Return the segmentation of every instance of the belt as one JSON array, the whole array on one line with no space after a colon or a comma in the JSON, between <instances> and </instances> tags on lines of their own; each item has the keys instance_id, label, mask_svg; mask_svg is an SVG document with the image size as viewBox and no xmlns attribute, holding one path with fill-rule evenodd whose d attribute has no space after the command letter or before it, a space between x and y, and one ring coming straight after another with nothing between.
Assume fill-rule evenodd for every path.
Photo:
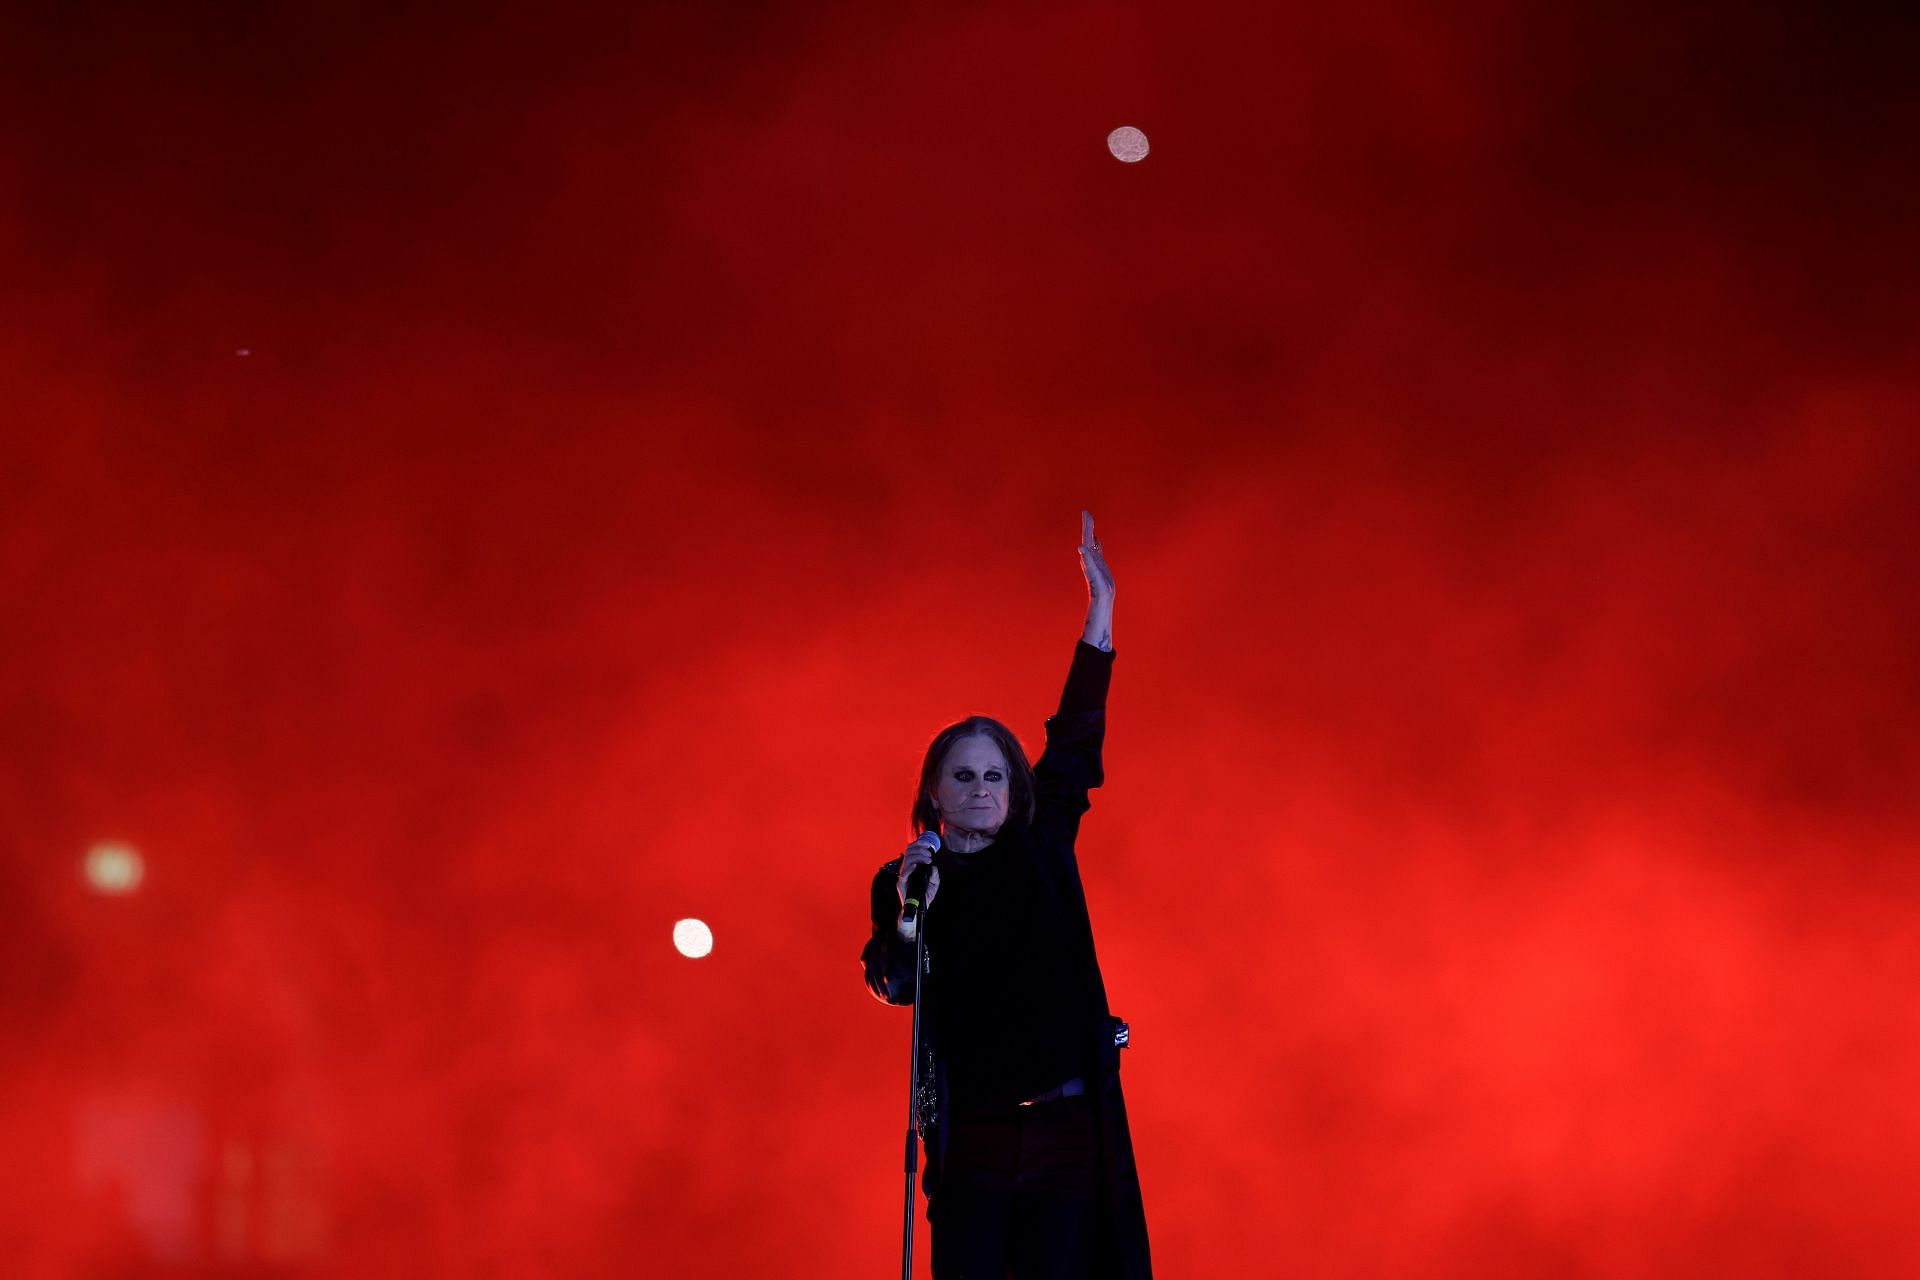
<instances>
[{"instance_id":1,"label":"belt","mask_svg":"<svg viewBox=\"0 0 1920 1280\"><path fill-rule=\"evenodd\" d=\"M1043 1102L1084 1095L1087 1091L1087 1085L1084 1077L1076 1077L1055 1088L1017 1104L1024 1107Z\"/></svg>"}]
</instances>

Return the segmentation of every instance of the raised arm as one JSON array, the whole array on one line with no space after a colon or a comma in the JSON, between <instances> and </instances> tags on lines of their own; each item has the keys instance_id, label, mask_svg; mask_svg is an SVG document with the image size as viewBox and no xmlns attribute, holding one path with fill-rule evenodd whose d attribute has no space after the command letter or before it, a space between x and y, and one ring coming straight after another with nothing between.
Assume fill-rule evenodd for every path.
<instances>
[{"instance_id":1,"label":"raised arm","mask_svg":"<svg viewBox=\"0 0 1920 1280\"><path fill-rule=\"evenodd\" d=\"M1103 782L1102 750L1104 741L1106 701L1113 661L1112 630L1114 579L1094 530L1092 515L1083 511L1080 558L1089 593L1087 621L1073 659L1057 710L1046 722L1046 748L1035 765L1037 810L1036 827L1071 849L1082 814L1090 807L1088 792Z\"/></svg>"},{"instance_id":2,"label":"raised arm","mask_svg":"<svg viewBox=\"0 0 1920 1280\"><path fill-rule=\"evenodd\" d=\"M1112 623L1115 583L1094 530L1094 522L1090 512L1082 511L1082 533L1079 555L1089 594L1089 603L1086 621L1082 636L1084 642L1107 653L1112 651Z\"/></svg>"}]
</instances>

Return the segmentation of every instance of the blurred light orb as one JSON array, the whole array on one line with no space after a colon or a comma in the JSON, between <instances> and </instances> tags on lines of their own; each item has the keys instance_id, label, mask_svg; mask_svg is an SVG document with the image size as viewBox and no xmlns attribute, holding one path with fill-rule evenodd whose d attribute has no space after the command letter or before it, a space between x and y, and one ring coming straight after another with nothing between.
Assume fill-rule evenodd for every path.
<instances>
[{"instance_id":1,"label":"blurred light orb","mask_svg":"<svg viewBox=\"0 0 1920 1280\"><path fill-rule=\"evenodd\" d=\"M687 917L676 922L673 927L673 940L676 951L689 958L703 958L711 952L713 943L712 931L702 920Z\"/></svg>"},{"instance_id":2,"label":"blurred light orb","mask_svg":"<svg viewBox=\"0 0 1920 1280\"><path fill-rule=\"evenodd\" d=\"M104 841L94 845L87 853L84 862L84 875L89 887L102 894L117 896L128 894L138 888L144 878L144 862L140 854L128 844L115 841Z\"/></svg>"},{"instance_id":3,"label":"blurred light orb","mask_svg":"<svg viewBox=\"0 0 1920 1280\"><path fill-rule=\"evenodd\" d=\"M1107 137L1107 148L1114 157L1124 163L1136 163L1146 157L1150 149L1147 137L1140 129L1132 126L1123 126L1112 131Z\"/></svg>"}]
</instances>

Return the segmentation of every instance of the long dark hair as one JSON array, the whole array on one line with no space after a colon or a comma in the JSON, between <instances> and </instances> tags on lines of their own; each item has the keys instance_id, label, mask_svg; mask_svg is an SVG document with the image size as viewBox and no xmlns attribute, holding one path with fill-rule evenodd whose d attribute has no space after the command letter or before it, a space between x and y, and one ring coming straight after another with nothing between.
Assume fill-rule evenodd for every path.
<instances>
[{"instance_id":1,"label":"long dark hair","mask_svg":"<svg viewBox=\"0 0 1920 1280\"><path fill-rule=\"evenodd\" d=\"M948 752L958 740L973 736L984 736L991 740L1007 761L1010 774L1008 820L1031 823L1035 809L1035 786L1033 769L1018 739L1004 724L992 718L975 715L950 725L939 732L928 746L921 770L911 821L914 835L938 829L939 817L933 806L930 794L935 787L939 770Z\"/></svg>"}]
</instances>

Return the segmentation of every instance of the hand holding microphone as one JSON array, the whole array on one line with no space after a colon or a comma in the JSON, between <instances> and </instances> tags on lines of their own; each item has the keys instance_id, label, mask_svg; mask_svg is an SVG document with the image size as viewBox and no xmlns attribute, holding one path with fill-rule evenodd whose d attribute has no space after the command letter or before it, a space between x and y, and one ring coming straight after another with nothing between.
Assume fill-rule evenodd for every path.
<instances>
[{"instance_id":1,"label":"hand holding microphone","mask_svg":"<svg viewBox=\"0 0 1920 1280\"><path fill-rule=\"evenodd\" d=\"M925 831L903 853L897 885L902 904L898 926L900 937L909 942L916 940L920 913L931 904L938 888L940 872L932 865L934 855L942 845L937 832Z\"/></svg>"}]
</instances>

